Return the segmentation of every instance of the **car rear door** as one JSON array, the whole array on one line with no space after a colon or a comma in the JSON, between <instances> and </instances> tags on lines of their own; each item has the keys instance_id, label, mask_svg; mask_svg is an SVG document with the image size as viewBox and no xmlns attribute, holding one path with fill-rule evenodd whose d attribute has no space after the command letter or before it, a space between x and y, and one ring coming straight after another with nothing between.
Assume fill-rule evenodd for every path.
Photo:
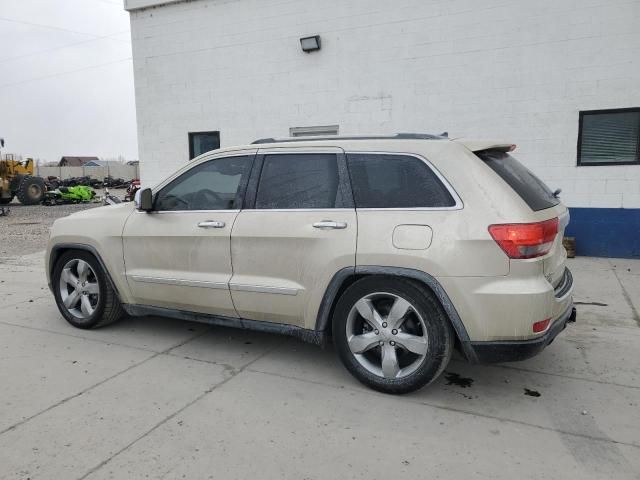
<instances>
[{"instance_id":1,"label":"car rear door","mask_svg":"<svg viewBox=\"0 0 640 480\"><path fill-rule=\"evenodd\" d=\"M355 266L357 226L343 150L327 146L327 148L272 148L259 150L247 195L249 206L238 214L232 231L231 246L233 270L230 286L232 298L239 315L243 318L290 324L314 328L317 313L325 290L334 274L343 268Z\"/></svg>"},{"instance_id":2,"label":"car rear door","mask_svg":"<svg viewBox=\"0 0 640 480\"><path fill-rule=\"evenodd\" d=\"M127 280L136 304L236 317L228 286L232 271L230 249L231 229L240 209L256 150L251 150L209 159L200 162L154 191L154 209L151 213L137 212L129 217L123 231L124 256Z\"/></svg>"}]
</instances>

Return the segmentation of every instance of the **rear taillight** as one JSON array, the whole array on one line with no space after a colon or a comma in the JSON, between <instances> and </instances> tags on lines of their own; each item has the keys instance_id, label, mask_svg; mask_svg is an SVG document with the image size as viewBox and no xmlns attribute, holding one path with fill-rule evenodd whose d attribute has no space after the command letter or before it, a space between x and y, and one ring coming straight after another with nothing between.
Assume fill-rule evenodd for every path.
<instances>
[{"instance_id":1,"label":"rear taillight","mask_svg":"<svg viewBox=\"0 0 640 480\"><path fill-rule=\"evenodd\" d=\"M549 253L558 232L558 217L541 222L533 223L511 224L495 224L489 226L489 232L494 239L509 258L516 259L523 259L539 257Z\"/></svg>"}]
</instances>

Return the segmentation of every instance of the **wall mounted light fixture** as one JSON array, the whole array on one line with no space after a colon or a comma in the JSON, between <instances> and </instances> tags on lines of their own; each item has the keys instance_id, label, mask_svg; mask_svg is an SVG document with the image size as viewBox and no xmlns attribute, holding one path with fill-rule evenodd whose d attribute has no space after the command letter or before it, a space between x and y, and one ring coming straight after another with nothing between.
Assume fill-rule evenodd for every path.
<instances>
[{"instance_id":1,"label":"wall mounted light fixture","mask_svg":"<svg viewBox=\"0 0 640 480\"><path fill-rule=\"evenodd\" d=\"M302 50L307 53L321 49L321 42L319 34L314 36L300 38L300 42Z\"/></svg>"}]
</instances>

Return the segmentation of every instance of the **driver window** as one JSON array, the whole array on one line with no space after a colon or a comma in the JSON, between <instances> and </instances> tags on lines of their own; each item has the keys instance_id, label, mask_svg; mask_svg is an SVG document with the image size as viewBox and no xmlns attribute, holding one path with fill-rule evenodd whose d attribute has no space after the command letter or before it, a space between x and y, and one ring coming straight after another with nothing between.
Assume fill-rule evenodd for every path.
<instances>
[{"instance_id":1,"label":"driver window","mask_svg":"<svg viewBox=\"0 0 640 480\"><path fill-rule=\"evenodd\" d=\"M173 181L158 193L155 203L155 210L164 211L215 210L240 209L239 187L248 174L251 163L251 156L237 156L212 160L198 165L189 170Z\"/></svg>"}]
</instances>

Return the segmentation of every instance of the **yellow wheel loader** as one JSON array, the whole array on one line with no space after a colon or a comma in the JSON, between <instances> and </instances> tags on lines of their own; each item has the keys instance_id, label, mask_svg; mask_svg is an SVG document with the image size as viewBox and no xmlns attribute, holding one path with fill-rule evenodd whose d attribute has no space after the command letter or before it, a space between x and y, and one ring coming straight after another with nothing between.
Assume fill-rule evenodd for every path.
<instances>
[{"instance_id":1,"label":"yellow wheel loader","mask_svg":"<svg viewBox=\"0 0 640 480\"><path fill-rule=\"evenodd\" d=\"M15 195L23 205L33 205L41 203L44 198L46 189L44 180L40 177L34 176L34 160L29 158L24 161L15 160L12 155L6 155L4 159L0 155L0 205L4 205L10 203L13 199Z\"/></svg>"}]
</instances>

